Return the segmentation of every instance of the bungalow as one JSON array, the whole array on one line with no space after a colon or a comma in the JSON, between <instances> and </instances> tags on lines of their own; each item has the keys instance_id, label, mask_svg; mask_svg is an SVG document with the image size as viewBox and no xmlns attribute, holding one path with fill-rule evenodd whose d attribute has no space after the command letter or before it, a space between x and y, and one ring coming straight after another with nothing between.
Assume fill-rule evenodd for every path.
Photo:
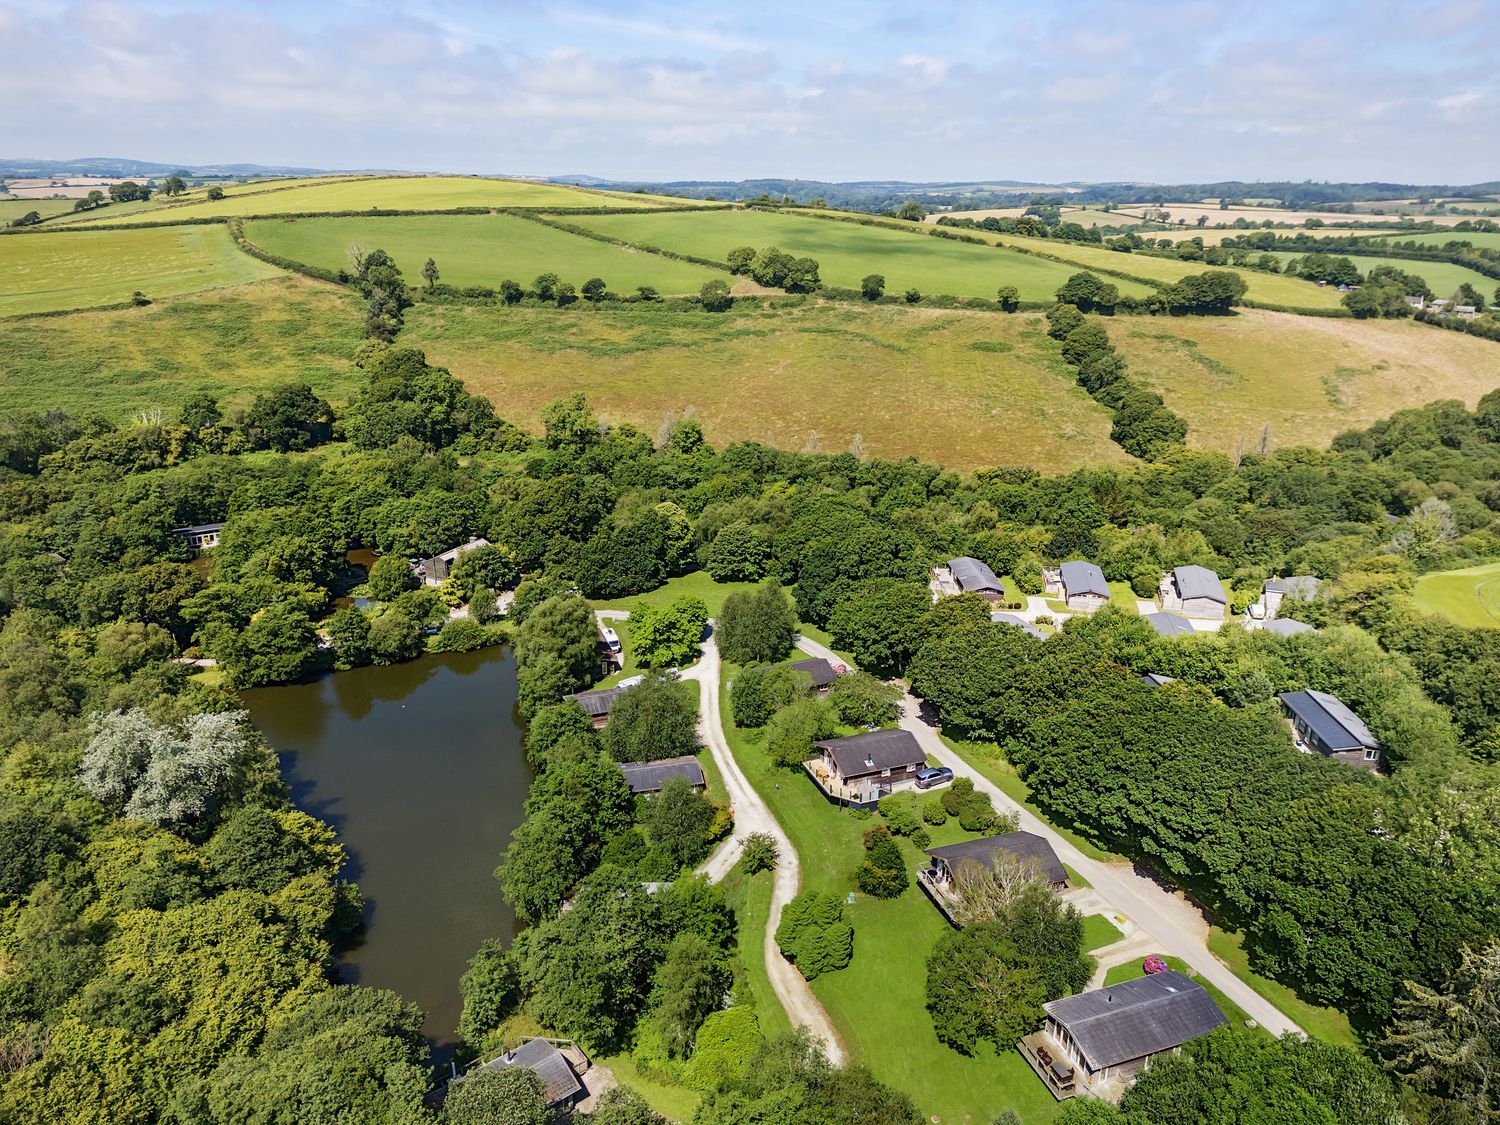
<instances>
[{"instance_id":1,"label":"bungalow","mask_svg":"<svg viewBox=\"0 0 1500 1125\"><path fill-rule=\"evenodd\" d=\"M980 560L967 556L950 560L947 567L957 588L960 593L976 593L990 600L1000 599L1003 595L1003 586L1000 580L989 566Z\"/></svg>"},{"instance_id":2,"label":"bungalow","mask_svg":"<svg viewBox=\"0 0 1500 1125\"><path fill-rule=\"evenodd\" d=\"M1070 611L1079 612L1094 612L1108 603L1111 595L1103 572L1097 565L1083 560L1064 561L1057 571L1056 589L1047 591L1059 593Z\"/></svg>"},{"instance_id":3,"label":"bungalow","mask_svg":"<svg viewBox=\"0 0 1500 1125\"><path fill-rule=\"evenodd\" d=\"M1317 753L1327 758L1370 769L1378 769L1380 762L1380 744L1364 722L1336 697L1327 693L1310 689L1305 691L1281 693L1278 697L1292 727L1296 747L1306 753Z\"/></svg>"},{"instance_id":4,"label":"bungalow","mask_svg":"<svg viewBox=\"0 0 1500 1125\"><path fill-rule=\"evenodd\" d=\"M225 525L221 522L173 529L172 534L185 542L191 547L197 549L215 549L219 544L221 534Z\"/></svg>"},{"instance_id":5,"label":"bungalow","mask_svg":"<svg viewBox=\"0 0 1500 1125\"><path fill-rule=\"evenodd\" d=\"M580 1071L588 1071L590 1064L580 1049L570 1041L532 1038L520 1046L469 1071L517 1066L531 1070L540 1079L547 1108L555 1117L564 1116L588 1097L588 1091L580 1077ZM466 1074L452 1080L460 1083L468 1078Z\"/></svg>"},{"instance_id":6,"label":"bungalow","mask_svg":"<svg viewBox=\"0 0 1500 1125\"><path fill-rule=\"evenodd\" d=\"M1016 1046L1058 1100L1083 1092L1106 1096L1108 1087L1127 1084L1158 1055L1176 1051L1184 1044L1229 1023L1203 987L1170 969L1042 1004L1046 1019L1042 1030L1024 1037Z\"/></svg>"},{"instance_id":7,"label":"bungalow","mask_svg":"<svg viewBox=\"0 0 1500 1125\"><path fill-rule=\"evenodd\" d=\"M1169 637L1192 634L1196 631L1187 619L1175 614L1163 612L1157 612L1143 615L1143 619L1149 623L1159 636Z\"/></svg>"},{"instance_id":8,"label":"bungalow","mask_svg":"<svg viewBox=\"0 0 1500 1125\"><path fill-rule=\"evenodd\" d=\"M609 712L617 698L626 691L642 682L644 676L634 676L620 682L609 688L597 689L566 695L564 699L575 703L591 721L595 729L601 729L607 724Z\"/></svg>"},{"instance_id":9,"label":"bungalow","mask_svg":"<svg viewBox=\"0 0 1500 1125\"><path fill-rule=\"evenodd\" d=\"M685 778L693 789L702 790L706 784L704 772L701 765L693 755L675 757L652 761L627 762L618 764L634 796L659 792L667 781L675 777Z\"/></svg>"},{"instance_id":10,"label":"bungalow","mask_svg":"<svg viewBox=\"0 0 1500 1125\"><path fill-rule=\"evenodd\" d=\"M888 795L896 788L911 785L918 771L927 765L927 759L915 737L908 731L897 728L820 741L814 744L818 757L805 761L803 766L825 795L834 800L855 805L871 804Z\"/></svg>"},{"instance_id":11,"label":"bungalow","mask_svg":"<svg viewBox=\"0 0 1500 1125\"><path fill-rule=\"evenodd\" d=\"M793 662L788 666L795 671L805 673L811 677L814 690L819 695L826 694L839 675L839 670L825 658L815 658Z\"/></svg>"},{"instance_id":12,"label":"bungalow","mask_svg":"<svg viewBox=\"0 0 1500 1125\"><path fill-rule=\"evenodd\" d=\"M468 551L491 545L487 539L476 537L459 546L419 561L413 567L413 573L427 585L438 586L448 578L453 564L459 555Z\"/></svg>"},{"instance_id":13,"label":"bungalow","mask_svg":"<svg viewBox=\"0 0 1500 1125\"><path fill-rule=\"evenodd\" d=\"M1455 305L1452 310L1453 315L1463 320L1475 320L1478 314L1477 307L1473 305Z\"/></svg>"},{"instance_id":14,"label":"bungalow","mask_svg":"<svg viewBox=\"0 0 1500 1125\"><path fill-rule=\"evenodd\" d=\"M1210 569L1196 565L1184 565L1163 574L1159 592L1159 599L1163 610L1179 612L1185 616L1220 620L1224 618L1228 600L1218 575Z\"/></svg>"},{"instance_id":15,"label":"bungalow","mask_svg":"<svg viewBox=\"0 0 1500 1125\"><path fill-rule=\"evenodd\" d=\"M993 612L990 616L991 623L998 623L1020 628L1029 635L1040 640L1045 640L1047 635L1042 632L1036 625L1014 614L1001 612Z\"/></svg>"},{"instance_id":16,"label":"bungalow","mask_svg":"<svg viewBox=\"0 0 1500 1125\"><path fill-rule=\"evenodd\" d=\"M932 858L931 865L918 871L918 881L933 901L950 921L955 921L953 911L960 894L956 874L965 865L993 866L997 856L1004 854L1033 866L1055 890L1061 891L1069 888L1067 871L1048 840L1031 832L1016 831L931 849L925 853Z\"/></svg>"},{"instance_id":17,"label":"bungalow","mask_svg":"<svg viewBox=\"0 0 1500 1125\"><path fill-rule=\"evenodd\" d=\"M1318 595L1321 584L1316 577L1305 575L1296 575L1286 578L1273 578L1265 582L1260 600L1248 608L1252 618L1275 619L1285 600L1303 602L1310 601Z\"/></svg>"}]
</instances>

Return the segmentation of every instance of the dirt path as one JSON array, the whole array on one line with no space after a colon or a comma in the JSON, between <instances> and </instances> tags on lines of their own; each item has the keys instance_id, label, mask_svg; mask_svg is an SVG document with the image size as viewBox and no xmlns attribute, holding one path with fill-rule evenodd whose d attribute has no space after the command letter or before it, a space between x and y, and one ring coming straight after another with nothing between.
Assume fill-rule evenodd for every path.
<instances>
[{"instance_id":1,"label":"dirt path","mask_svg":"<svg viewBox=\"0 0 1500 1125\"><path fill-rule=\"evenodd\" d=\"M700 691L700 735L722 774L734 819L733 833L698 870L714 882L722 880L738 859L747 837L755 832L770 835L776 842L779 854L774 876L769 918L763 940L763 955L771 985L794 1027L807 1027L815 1037L821 1039L831 1063L841 1065L846 1057L828 1017L805 979L781 954L774 937L783 909L797 893L800 883L800 864L797 852L769 808L741 771L725 738L719 706L720 657L712 635L702 645L702 657L694 667L682 673L682 679L698 682Z\"/></svg>"},{"instance_id":2,"label":"dirt path","mask_svg":"<svg viewBox=\"0 0 1500 1125\"><path fill-rule=\"evenodd\" d=\"M977 790L988 793L997 809L1016 812L1020 828L1048 839L1062 861L1084 877L1110 912L1123 914L1136 926L1136 932L1154 941L1154 952L1175 956L1188 964L1204 979L1211 982L1261 1026L1278 1036L1288 1031L1301 1032L1301 1028L1239 978L1206 947L1207 926L1201 914L1177 893L1170 892L1126 865L1101 863L1088 857L1044 821L1005 794L946 745L920 715L920 701L907 692L902 702L903 714L899 725L914 734L930 761L951 768L956 775L970 777ZM804 652L838 663L850 663L824 646L804 637L797 642Z\"/></svg>"}]
</instances>

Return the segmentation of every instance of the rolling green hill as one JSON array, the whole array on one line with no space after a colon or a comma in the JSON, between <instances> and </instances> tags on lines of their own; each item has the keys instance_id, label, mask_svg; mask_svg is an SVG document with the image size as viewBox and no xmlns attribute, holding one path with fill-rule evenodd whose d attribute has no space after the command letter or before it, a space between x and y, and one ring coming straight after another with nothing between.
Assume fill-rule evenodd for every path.
<instances>
[{"instance_id":1,"label":"rolling green hill","mask_svg":"<svg viewBox=\"0 0 1500 1125\"><path fill-rule=\"evenodd\" d=\"M1380 257L1360 255L1351 259L1362 274L1380 265L1387 265L1424 278L1438 297L1448 297L1462 284L1466 282L1472 285L1487 297L1493 294L1497 282L1474 270L1447 262L1436 262L1396 257ZM1303 254L1276 250L1275 255L1284 263ZM1332 288L1337 297L1336 287L1325 287L1325 292Z\"/></svg>"}]
</instances>

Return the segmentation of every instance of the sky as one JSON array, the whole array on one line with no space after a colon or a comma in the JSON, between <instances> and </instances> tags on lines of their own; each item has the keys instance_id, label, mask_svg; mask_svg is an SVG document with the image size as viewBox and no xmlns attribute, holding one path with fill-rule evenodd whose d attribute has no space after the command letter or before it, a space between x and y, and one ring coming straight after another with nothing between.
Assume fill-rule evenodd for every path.
<instances>
[{"instance_id":1,"label":"sky","mask_svg":"<svg viewBox=\"0 0 1500 1125\"><path fill-rule=\"evenodd\" d=\"M61 159L103 155L183 164L230 163L659 180L783 177L826 180L1199 182L1268 179L1456 184L1500 179L1500 0L1210 3L1161 0L1055 4L742 0L730 3L574 0L557 3L449 0L219 0L215 2L0 0L0 156Z\"/></svg>"}]
</instances>

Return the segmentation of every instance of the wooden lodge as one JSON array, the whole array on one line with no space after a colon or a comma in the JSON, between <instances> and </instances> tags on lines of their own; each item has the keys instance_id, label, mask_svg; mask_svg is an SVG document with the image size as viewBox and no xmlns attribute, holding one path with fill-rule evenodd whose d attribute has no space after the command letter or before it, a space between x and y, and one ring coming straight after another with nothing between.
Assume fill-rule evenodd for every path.
<instances>
[{"instance_id":1,"label":"wooden lodge","mask_svg":"<svg viewBox=\"0 0 1500 1125\"><path fill-rule=\"evenodd\" d=\"M917 772L928 764L925 755L915 737L908 731L897 728L815 742L818 757L805 761L804 768L827 797L840 803L858 806L871 805L897 789L913 785Z\"/></svg>"},{"instance_id":2,"label":"wooden lodge","mask_svg":"<svg viewBox=\"0 0 1500 1125\"><path fill-rule=\"evenodd\" d=\"M958 924L954 914L960 895L957 874L965 864L991 866L997 856L1004 854L1034 866L1055 891L1063 891L1070 888L1067 871L1049 841L1043 837L1026 831L1016 831L926 850L932 861L930 865L918 871L918 881L933 902L950 922Z\"/></svg>"}]
</instances>

